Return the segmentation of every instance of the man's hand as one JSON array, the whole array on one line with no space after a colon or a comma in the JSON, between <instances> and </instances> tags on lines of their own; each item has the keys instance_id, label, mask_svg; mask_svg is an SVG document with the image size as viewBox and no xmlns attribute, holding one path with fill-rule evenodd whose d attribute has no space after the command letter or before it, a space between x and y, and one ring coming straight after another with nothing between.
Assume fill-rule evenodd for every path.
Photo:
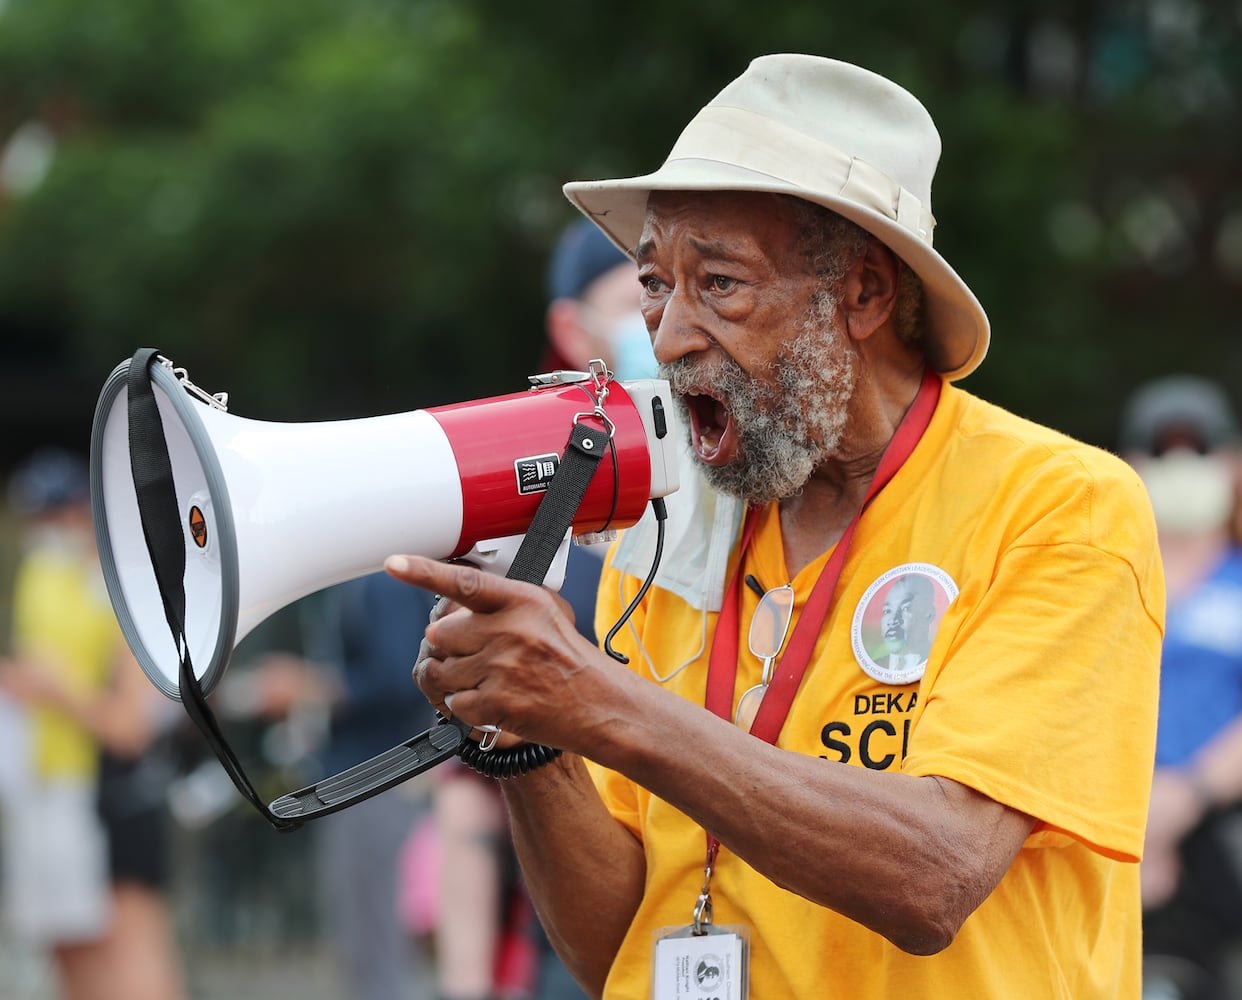
<instances>
[{"instance_id":1,"label":"man's hand","mask_svg":"<svg viewBox=\"0 0 1242 1000\"><path fill-rule=\"evenodd\" d=\"M434 707L446 716L455 716L475 726L497 725L506 735L572 750L582 741L582 727L589 707L584 690L592 685L589 664L599 653L576 631L568 604L552 591L530 584L498 577L465 565L444 563L417 556L393 556L384 567L395 578L443 596L434 609L413 672L415 682Z\"/></svg>"}]
</instances>

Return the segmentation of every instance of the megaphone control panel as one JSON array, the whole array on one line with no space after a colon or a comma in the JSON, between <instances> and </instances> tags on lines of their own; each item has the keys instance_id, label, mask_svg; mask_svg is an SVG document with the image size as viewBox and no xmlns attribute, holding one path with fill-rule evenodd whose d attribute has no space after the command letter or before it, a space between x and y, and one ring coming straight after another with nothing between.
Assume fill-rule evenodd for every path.
<instances>
[{"instance_id":1,"label":"megaphone control panel","mask_svg":"<svg viewBox=\"0 0 1242 1000\"><path fill-rule=\"evenodd\" d=\"M623 383L642 421L647 434L648 449L651 465L648 498L664 497L676 491L679 485L677 442L672 440L675 416L672 411L668 382L661 380L646 379L628 381Z\"/></svg>"}]
</instances>

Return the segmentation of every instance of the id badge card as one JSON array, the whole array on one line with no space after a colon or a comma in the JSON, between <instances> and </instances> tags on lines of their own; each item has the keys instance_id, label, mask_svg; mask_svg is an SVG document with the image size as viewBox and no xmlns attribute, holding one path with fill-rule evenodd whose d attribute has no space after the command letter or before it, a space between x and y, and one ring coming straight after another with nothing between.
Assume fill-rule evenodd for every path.
<instances>
[{"instance_id":1,"label":"id badge card","mask_svg":"<svg viewBox=\"0 0 1242 1000\"><path fill-rule=\"evenodd\" d=\"M692 925L682 928L666 928L658 933L655 943L653 963L652 1000L749 1000L748 973L749 944L747 928L739 925L704 925L700 934L694 934Z\"/></svg>"}]
</instances>

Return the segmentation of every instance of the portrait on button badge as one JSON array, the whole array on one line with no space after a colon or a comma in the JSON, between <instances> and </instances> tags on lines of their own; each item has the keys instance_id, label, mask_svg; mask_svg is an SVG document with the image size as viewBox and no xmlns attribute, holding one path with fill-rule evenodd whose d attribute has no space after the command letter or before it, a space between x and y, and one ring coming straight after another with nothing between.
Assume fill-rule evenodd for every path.
<instances>
[{"instance_id":1,"label":"portrait on button badge","mask_svg":"<svg viewBox=\"0 0 1242 1000\"><path fill-rule=\"evenodd\" d=\"M900 685L918 681L923 675L940 620L951 601L957 596L958 588L950 576L937 566L924 563L910 563L890 569L869 586L855 610L851 635L854 654L861 668L870 676L885 683Z\"/></svg>"}]
</instances>

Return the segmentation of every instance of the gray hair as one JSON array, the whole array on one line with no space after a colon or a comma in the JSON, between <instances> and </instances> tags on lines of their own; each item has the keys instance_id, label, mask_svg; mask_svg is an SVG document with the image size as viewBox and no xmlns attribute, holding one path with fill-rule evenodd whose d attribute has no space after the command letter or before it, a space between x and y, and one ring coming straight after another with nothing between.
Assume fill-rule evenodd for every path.
<instances>
[{"instance_id":1,"label":"gray hair","mask_svg":"<svg viewBox=\"0 0 1242 1000\"><path fill-rule=\"evenodd\" d=\"M812 270L823 282L825 291L835 299L839 297L841 283L850 267L863 255L870 241L878 239L858 225L825 207L792 195L778 195L789 200L794 208L799 242ZM904 260L895 255L898 268L898 289L893 313L896 332L900 341L908 347L923 349L925 341L922 282Z\"/></svg>"}]
</instances>

